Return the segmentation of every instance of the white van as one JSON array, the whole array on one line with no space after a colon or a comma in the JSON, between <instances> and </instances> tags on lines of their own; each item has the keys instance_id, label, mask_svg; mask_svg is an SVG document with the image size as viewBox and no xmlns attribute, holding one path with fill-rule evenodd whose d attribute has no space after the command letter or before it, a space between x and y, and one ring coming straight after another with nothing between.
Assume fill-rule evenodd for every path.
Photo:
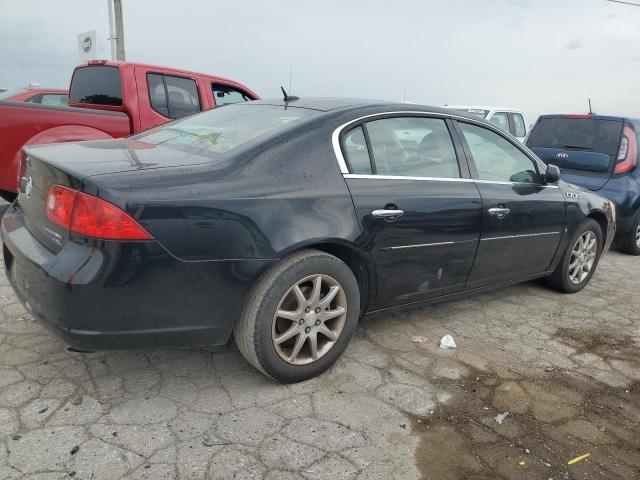
<instances>
[{"instance_id":1,"label":"white van","mask_svg":"<svg viewBox=\"0 0 640 480\"><path fill-rule=\"evenodd\" d=\"M528 123L524 112L516 109L491 106L448 105L443 106L451 110L457 110L469 114L474 115L487 120L515 136L520 142L524 143L525 138L529 130Z\"/></svg>"}]
</instances>

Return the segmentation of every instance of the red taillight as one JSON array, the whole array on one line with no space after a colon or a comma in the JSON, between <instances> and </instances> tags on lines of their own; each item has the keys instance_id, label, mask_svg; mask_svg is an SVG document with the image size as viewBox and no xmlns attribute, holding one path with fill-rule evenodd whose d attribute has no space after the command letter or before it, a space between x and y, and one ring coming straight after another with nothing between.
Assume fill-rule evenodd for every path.
<instances>
[{"instance_id":1,"label":"red taillight","mask_svg":"<svg viewBox=\"0 0 640 480\"><path fill-rule=\"evenodd\" d=\"M614 173L618 174L622 173L626 173L634 169L637 165L637 156L638 152L636 135L633 129L626 124L623 129L623 133Z\"/></svg>"},{"instance_id":2,"label":"red taillight","mask_svg":"<svg viewBox=\"0 0 640 480\"><path fill-rule=\"evenodd\" d=\"M111 240L149 240L153 238L147 231L125 212L112 204L99 198L61 186L55 185L50 189L46 205L46 215L54 223L70 231L89 237Z\"/></svg>"},{"instance_id":3,"label":"red taillight","mask_svg":"<svg viewBox=\"0 0 640 480\"><path fill-rule=\"evenodd\" d=\"M70 229L71 221L71 217L78 192L63 186L54 185L50 188L46 203L46 214L49 220L58 225L68 230Z\"/></svg>"}]
</instances>

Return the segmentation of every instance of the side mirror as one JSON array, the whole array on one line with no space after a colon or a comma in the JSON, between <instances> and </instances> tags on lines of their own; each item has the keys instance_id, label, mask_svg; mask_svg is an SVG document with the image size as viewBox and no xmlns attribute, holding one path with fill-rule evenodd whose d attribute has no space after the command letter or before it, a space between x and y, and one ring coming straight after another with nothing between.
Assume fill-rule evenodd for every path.
<instances>
[{"instance_id":1,"label":"side mirror","mask_svg":"<svg viewBox=\"0 0 640 480\"><path fill-rule=\"evenodd\" d=\"M559 168L556 165L550 164L547 166L547 170L545 174L545 179L546 183L551 184L558 184L560 180L560 176L561 172Z\"/></svg>"}]
</instances>

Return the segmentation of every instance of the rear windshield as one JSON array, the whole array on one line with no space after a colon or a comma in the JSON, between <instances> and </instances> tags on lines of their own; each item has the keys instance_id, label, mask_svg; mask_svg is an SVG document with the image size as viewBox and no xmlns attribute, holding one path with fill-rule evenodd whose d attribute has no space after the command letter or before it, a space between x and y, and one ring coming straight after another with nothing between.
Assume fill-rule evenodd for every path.
<instances>
[{"instance_id":1,"label":"rear windshield","mask_svg":"<svg viewBox=\"0 0 640 480\"><path fill-rule=\"evenodd\" d=\"M264 136L270 135L299 121L303 118L317 114L317 111L308 109L257 104L240 103L227 105L203 112L178 121L172 122L130 138L156 145L160 144L186 152L215 157Z\"/></svg>"},{"instance_id":2,"label":"rear windshield","mask_svg":"<svg viewBox=\"0 0 640 480\"><path fill-rule=\"evenodd\" d=\"M533 129L527 142L528 147L539 148L573 149L599 153L605 153L609 155L617 155L619 147L623 125L622 121L602 120L587 118L576 118L562 117L560 118L541 118Z\"/></svg>"},{"instance_id":3,"label":"rear windshield","mask_svg":"<svg viewBox=\"0 0 640 480\"><path fill-rule=\"evenodd\" d=\"M69 101L73 102L99 105L122 106L122 88L121 84L120 71L118 67L104 66L92 66L79 68L74 72L69 94Z\"/></svg>"}]
</instances>

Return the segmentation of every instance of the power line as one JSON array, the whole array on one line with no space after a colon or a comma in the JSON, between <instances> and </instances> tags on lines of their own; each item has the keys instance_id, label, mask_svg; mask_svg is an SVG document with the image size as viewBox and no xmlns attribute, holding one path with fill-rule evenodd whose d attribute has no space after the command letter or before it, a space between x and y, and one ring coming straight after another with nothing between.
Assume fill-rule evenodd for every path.
<instances>
[{"instance_id":1,"label":"power line","mask_svg":"<svg viewBox=\"0 0 640 480\"><path fill-rule=\"evenodd\" d=\"M632 6L640 7L640 4L629 2L621 0L606 0L613 3L615 3L622 4Z\"/></svg>"}]
</instances>

